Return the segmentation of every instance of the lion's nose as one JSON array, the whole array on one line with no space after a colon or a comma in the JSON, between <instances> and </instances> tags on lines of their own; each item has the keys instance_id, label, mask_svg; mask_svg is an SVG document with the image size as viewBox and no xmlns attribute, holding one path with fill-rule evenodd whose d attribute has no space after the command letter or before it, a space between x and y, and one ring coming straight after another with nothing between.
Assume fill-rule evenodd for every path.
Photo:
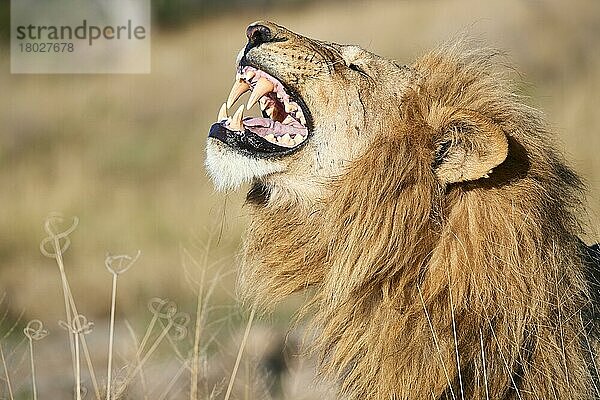
<instances>
[{"instance_id":1,"label":"lion's nose","mask_svg":"<svg viewBox=\"0 0 600 400\"><path fill-rule=\"evenodd\" d=\"M271 30L266 26L259 24L254 24L256 25L251 25L247 28L246 33L248 39L248 43L249 47L256 47L263 43L269 42L271 40L272 36Z\"/></svg>"}]
</instances>

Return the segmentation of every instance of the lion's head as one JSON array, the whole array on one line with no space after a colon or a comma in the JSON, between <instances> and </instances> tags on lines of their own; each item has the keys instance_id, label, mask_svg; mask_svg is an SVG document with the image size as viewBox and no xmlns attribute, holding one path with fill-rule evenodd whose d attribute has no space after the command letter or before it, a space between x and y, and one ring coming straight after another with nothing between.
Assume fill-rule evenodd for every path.
<instances>
[{"instance_id":1,"label":"lion's head","mask_svg":"<svg viewBox=\"0 0 600 400\"><path fill-rule=\"evenodd\" d=\"M238 57L238 73L231 93L209 133L206 167L218 188L234 188L249 181L248 203L253 216L242 254L240 279L244 296L269 304L312 285L322 368L336 379L346 399L488 398L591 398L598 376L594 369L596 339L595 306L577 235L581 231L576 211L581 199L581 182L562 160L539 113L513 94L503 71L494 60L500 55L490 50L468 50L457 44L428 54L410 66L402 66L360 48L308 39L269 22L256 22L247 29L248 43ZM233 113L228 110L245 91L252 91L249 103L259 102L264 116L243 118L241 109Z\"/></svg>"},{"instance_id":2,"label":"lion's head","mask_svg":"<svg viewBox=\"0 0 600 400\"><path fill-rule=\"evenodd\" d=\"M310 201L322 195L333 179L339 177L350 163L362 154L372 142L384 136L395 136L403 123L403 104L419 80L418 72L353 45L342 45L309 39L272 23L258 22L247 27L248 43L240 53L235 81L229 97L220 110L218 121L211 128L207 152L207 167L218 188L235 188L245 182L260 184L262 189L276 195ZM507 140L490 119L476 110L452 107L438 110L431 121L438 132L433 132L425 150L437 158L439 179L446 183L481 178L505 159ZM243 112L258 101L263 117L244 117ZM247 91L251 92L247 105L232 108L240 96Z\"/></svg>"}]
</instances>

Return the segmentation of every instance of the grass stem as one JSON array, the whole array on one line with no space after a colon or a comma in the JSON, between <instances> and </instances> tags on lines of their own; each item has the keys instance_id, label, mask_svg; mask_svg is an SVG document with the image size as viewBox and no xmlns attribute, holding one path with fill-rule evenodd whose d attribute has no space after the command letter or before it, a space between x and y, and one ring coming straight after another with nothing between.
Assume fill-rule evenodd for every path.
<instances>
[{"instance_id":1,"label":"grass stem","mask_svg":"<svg viewBox=\"0 0 600 400\"><path fill-rule=\"evenodd\" d=\"M7 384L9 395L10 400L14 400L14 399L11 382L8 371L7 365L4 354L2 345L0 342L0 353L4 370L5 372L5 377Z\"/></svg>"},{"instance_id":2,"label":"grass stem","mask_svg":"<svg viewBox=\"0 0 600 400\"><path fill-rule=\"evenodd\" d=\"M112 366L113 350L114 332L115 316L116 300L117 284L118 274L113 273L112 285L111 302L110 320L109 335L108 363L107 370L107 379L106 396L106 400L110 400L111 396L112 376Z\"/></svg>"},{"instance_id":3,"label":"grass stem","mask_svg":"<svg viewBox=\"0 0 600 400\"><path fill-rule=\"evenodd\" d=\"M241 359L249 334L255 315L255 308L253 307L251 311L247 325L244 334L242 341L239 348L235 364L231 375L226 393L224 400L229 400L240 363Z\"/></svg>"},{"instance_id":4,"label":"grass stem","mask_svg":"<svg viewBox=\"0 0 600 400\"><path fill-rule=\"evenodd\" d=\"M76 333L75 336L75 346L76 368L76 396L77 400L81 400L81 377L80 354L80 341L79 339L80 335Z\"/></svg>"},{"instance_id":5,"label":"grass stem","mask_svg":"<svg viewBox=\"0 0 600 400\"><path fill-rule=\"evenodd\" d=\"M30 364L31 368L32 386L33 400L37 400L37 389L35 371L35 367L33 351L33 339L29 337L29 342Z\"/></svg>"}]
</instances>

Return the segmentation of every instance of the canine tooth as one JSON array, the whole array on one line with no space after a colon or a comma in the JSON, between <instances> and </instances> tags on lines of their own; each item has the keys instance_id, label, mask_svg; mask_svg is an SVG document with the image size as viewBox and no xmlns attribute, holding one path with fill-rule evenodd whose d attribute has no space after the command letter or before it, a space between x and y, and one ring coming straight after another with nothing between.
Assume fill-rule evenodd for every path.
<instances>
[{"instance_id":1,"label":"canine tooth","mask_svg":"<svg viewBox=\"0 0 600 400\"><path fill-rule=\"evenodd\" d=\"M289 115L282 121L282 124L287 125L285 124L289 125L296 121L295 120L295 119Z\"/></svg>"},{"instance_id":2,"label":"canine tooth","mask_svg":"<svg viewBox=\"0 0 600 400\"><path fill-rule=\"evenodd\" d=\"M218 117L217 119L218 121L227 120L228 118L227 112L227 108L226 103L223 103L218 113Z\"/></svg>"},{"instance_id":3,"label":"canine tooth","mask_svg":"<svg viewBox=\"0 0 600 400\"><path fill-rule=\"evenodd\" d=\"M269 134L265 136L265 139L271 142L274 142L275 140L275 136L273 134Z\"/></svg>"},{"instance_id":4,"label":"canine tooth","mask_svg":"<svg viewBox=\"0 0 600 400\"><path fill-rule=\"evenodd\" d=\"M230 124L230 127L234 130L238 131L242 131L243 129L242 119L244 106L242 104L235 113Z\"/></svg>"},{"instance_id":5,"label":"canine tooth","mask_svg":"<svg viewBox=\"0 0 600 400\"><path fill-rule=\"evenodd\" d=\"M250 90L250 86L245 82L244 81L236 80L231 90L227 100L227 108L231 108L231 107L237 100L240 96L249 90Z\"/></svg>"},{"instance_id":6,"label":"canine tooth","mask_svg":"<svg viewBox=\"0 0 600 400\"><path fill-rule=\"evenodd\" d=\"M294 144L297 145L303 142L304 141L304 137L300 134L297 134L294 139Z\"/></svg>"},{"instance_id":7,"label":"canine tooth","mask_svg":"<svg viewBox=\"0 0 600 400\"><path fill-rule=\"evenodd\" d=\"M273 83L263 77L258 80L251 94L247 104L247 109L249 110L261 97L270 92L273 91L274 87Z\"/></svg>"}]
</instances>

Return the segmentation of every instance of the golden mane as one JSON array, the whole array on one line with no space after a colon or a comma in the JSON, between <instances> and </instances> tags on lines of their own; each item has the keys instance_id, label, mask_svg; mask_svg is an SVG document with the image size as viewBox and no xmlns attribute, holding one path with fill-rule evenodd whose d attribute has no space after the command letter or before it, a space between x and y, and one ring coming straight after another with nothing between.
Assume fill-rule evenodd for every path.
<instances>
[{"instance_id":1,"label":"golden mane","mask_svg":"<svg viewBox=\"0 0 600 400\"><path fill-rule=\"evenodd\" d=\"M339 384L340 399L599 399L600 388L595 363L597 329L588 273L582 261L581 226L577 216L582 196L582 182L556 152L552 137L538 111L526 105L513 93L497 63L498 53L487 50L466 50L461 46L451 46L424 56L412 66L418 78L402 103L398 132L380 134L358 161L350 163L345 174L332 182L330 194L310 207L289 203L264 204L268 189L257 183L248 196L252 219L243 250L240 283L246 299L272 305L287 295L309 287L315 288L311 304L322 371ZM450 184L441 184L432 166L444 152L443 130L464 129L461 125L446 126L449 110L475 110L501 129L508 138L508 158L486 178Z\"/></svg>"}]
</instances>

